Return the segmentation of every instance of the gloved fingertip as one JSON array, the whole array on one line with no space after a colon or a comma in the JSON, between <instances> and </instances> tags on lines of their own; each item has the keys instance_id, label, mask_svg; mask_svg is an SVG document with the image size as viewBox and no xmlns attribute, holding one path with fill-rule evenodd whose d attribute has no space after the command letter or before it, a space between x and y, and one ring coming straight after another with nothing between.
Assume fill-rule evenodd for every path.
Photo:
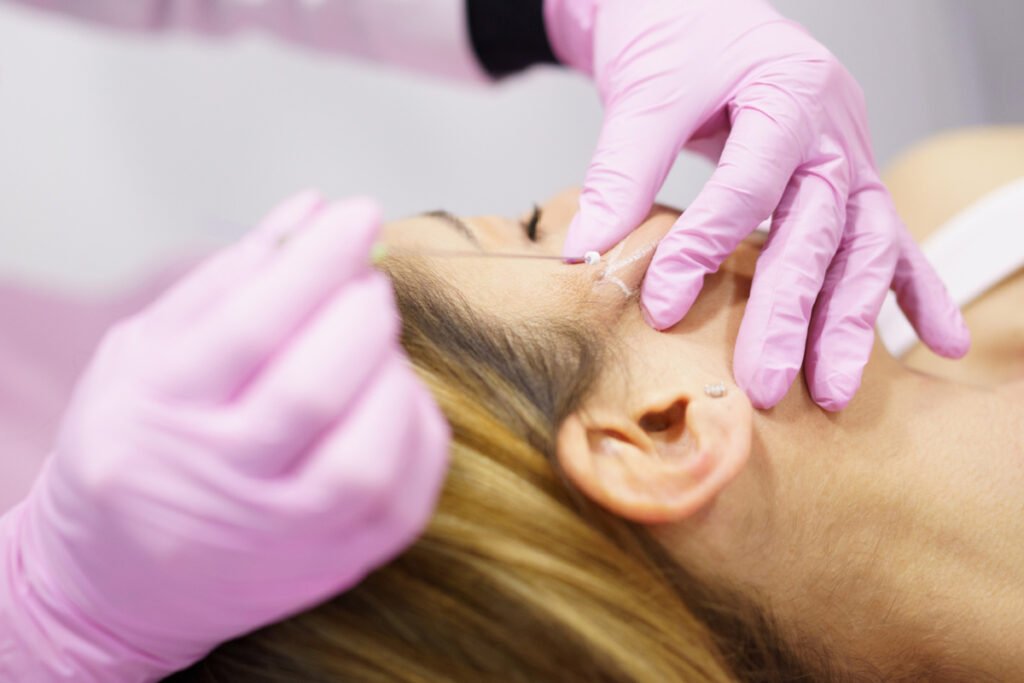
<instances>
[{"instance_id":1,"label":"gloved fingertip","mask_svg":"<svg viewBox=\"0 0 1024 683\"><path fill-rule=\"evenodd\" d=\"M850 402L860 387L861 379L859 374L855 377L847 374L839 373L833 373L824 379L812 382L809 388L813 400L822 408L830 412L837 412L845 408Z\"/></svg>"},{"instance_id":2,"label":"gloved fingertip","mask_svg":"<svg viewBox=\"0 0 1024 683\"><path fill-rule=\"evenodd\" d=\"M645 321L656 330L664 331L679 323L688 313L701 290L702 280L684 279L672 272L666 277L662 274L657 257L645 275L641 288L641 308Z\"/></svg>"},{"instance_id":3,"label":"gloved fingertip","mask_svg":"<svg viewBox=\"0 0 1024 683\"><path fill-rule=\"evenodd\" d=\"M937 352L944 357L952 359L959 359L966 355L970 349L971 345L971 333L959 311L957 311L957 319L952 333L949 337L945 338L943 343Z\"/></svg>"},{"instance_id":4,"label":"gloved fingertip","mask_svg":"<svg viewBox=\"0 0 1024 683\"><path fill-rule=\"evenodd\" d=\"M371 197L365 196L358 196L346 199L338 203L339 209L343 211L349 220L357 221L368 223L379 223L382 219L382 210L378 201Z\"/></svg>"},{"instance_id":5,"label":"gloved fingertip","mask_svg":"<svg viewBox=\"0 0 1024 683\"><path fill-rule=\"evenodd\" d=\"M737 384L744 390L754 407L763 410L772 408L781 401L790 388L798 370L794 368L771 368L759 367L748 377L743 373L738 373L736 377Z\"/></svg>"},{"instance_id":6,"label":"gloved fingertip","mask_svg":"<svg viewBox=\"0 0 1024 683\"><path fill-rule=\"evenodd\" d=\"M952 359L962 358L969 351L971 344L971 333L959 310L950 303L951 312L945 315L945 319L941 323L927 319L921 320L922 316L918 316L914 323L917 333L926 346L939 356Z\"/></svg>"},{"instance_id":7,"label":"gloved fingertip","mask_svg":"<svg viewBox=\"0 0 1024 683\"><path fill-rule=\"evenodd\" d=\"M753 407L760 410L767 410L773 408L781 399L784 394L774 393L756 385L751 385L747 387L742 387Z\"/></svg>"},{"instance_id":8,"label":"gloved fingertip","mask_svg":"<svg viewBox=\"0 0 1024 683\"><path fill-rule=\"evenodd\" d=\"M322 229L333 236L343 238L346 250L354 257L361 258L371 252L382 222L382 209L377 201L368 197L354 197L334 203L318 218L318 223L323 222ZM365 265L370 265L367 259Z\"/></svg>"},{"instance_id":9,"label":"gloved fingertip","mask_svg":"<svg viewBox=\"0 0 1024 683\"><path fill-rule=\"evenodd\" d=\"M584 222L581 212L577 212L571 222L567 232L565 241L562 248L562 256L567 259L573 259L581 256L588 251L593 250L594 239L594 235L588 234L584 227Z\"/></svg>"},{"instance_id":10,"label":"gloved fingertip","mask_svg":"<svg viewBox=\"0 0 1024 683\"><path fill-rule=\"evenodd\" d=\"M325 200L317 190L305 190L294 195L277 205L259 225L253 233L253 239L260 244L270 246L277 246L299 228L305 220L323 206Z\"/></svg>"},{"instance_id":11,"label":"gloved fingertip","mask_svg":"<svg viewBox=\"0 0 1024 683\"><path fill-rule=\"evenodd\" d=\"M641 304L641 312L643 319L648 326L658 331L662 331L665 329L651 313L645 305Z\"/></svg>"},{"instance_id":12,"label":"gloved fingertip","mask_svg":"<svg viewBox=\"0 0 1024 683\"><path fill-rule=\"evenodd\" d=\"M629 230L621 230L590 212L579 210L572 220L563 245L562 254L566 259L580 259L587 251L597 251L603 253L628 235Z\"/></svg>"},{"instance_id":13,"label":"gloved fingertip","mask_svg":"<svg viewBox=\"0 0 1024 683\"><path fill-rule=\"evenodd\" d=\"M658 331L664 331L672 327L682 320L688 310L688 306L683 306L685 302L681 300L673 301L664 301L655 296L648 296L644 292L641 302L641 312L645 321L649 326Z\"/></svg>"}]
</instances>

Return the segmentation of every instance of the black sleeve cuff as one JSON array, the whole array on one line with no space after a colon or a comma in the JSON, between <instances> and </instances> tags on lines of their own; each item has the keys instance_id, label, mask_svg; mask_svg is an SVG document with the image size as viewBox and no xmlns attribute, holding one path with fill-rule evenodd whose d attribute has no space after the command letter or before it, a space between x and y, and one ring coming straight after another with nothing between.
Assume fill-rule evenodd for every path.
<instances>
[{"instance_id":1,"label":"black sleeve cuff","mask_svg":"<svg viewBox=\"0 0 1024 683\"><path fill-rule=\"evenodd\" d=\"M471 44L479 62L492 77L499 78L541 63L558 64L548 40L543 20L543 0L465 0Z\"/></svg>"}]
</instances>

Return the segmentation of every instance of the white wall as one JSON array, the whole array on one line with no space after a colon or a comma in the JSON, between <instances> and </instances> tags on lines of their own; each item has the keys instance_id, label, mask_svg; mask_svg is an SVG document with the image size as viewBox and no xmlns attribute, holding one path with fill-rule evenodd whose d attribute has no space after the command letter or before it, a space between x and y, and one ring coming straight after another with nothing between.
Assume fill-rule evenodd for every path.
<instances>
[{"instance_id":1,"label":"white wall","mask_svg":"<svg viewBox=\"0 0 1024 683\"><path fill-rule=\"evenodd\" d=\"M185 245L236 235L280 198L301 187L317 186L333 197L365 192L381 199L391 217L441 206L459 212L517 212L565 186L579 183L598 131L601 110L590 86L572 73L537 71L494 89L468 89L301 52L255 37L215 45L184 37L154 40L110 34L12 7L0 1L0 274L41 281L90 286L114 284ZM877 153L882 163L902 147L943 128L975 122L1024 119L1024 52L1011 26L1024 27L1024 4L1014 0L860 0L842 3L817 0L777 0L781 11L803 22L844 61L865 87ZM687 158L673 173L661 199L681 206L693 197L708 172L703 163Z\"/></svg>"}]
</instances>

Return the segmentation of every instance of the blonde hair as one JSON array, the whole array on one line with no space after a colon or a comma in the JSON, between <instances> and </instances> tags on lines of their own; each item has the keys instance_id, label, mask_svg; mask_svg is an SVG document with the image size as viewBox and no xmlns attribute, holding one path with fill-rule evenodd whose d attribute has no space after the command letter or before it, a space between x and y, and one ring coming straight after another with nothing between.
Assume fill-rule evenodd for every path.
<instances>
[{"instance_id":1,"label":"blonde hair","mask_svg":"<svg viewBox=\"0 0 1024 683\"><path fill-rule=\"evenodd\" d=\"M317 681L435 683L440 681L517 683L599 681L664 683L672 681L803 680L761 616L737 597L698 583L673 564L644 531L598 509L563 481L553 462L555 430L564 417L579 406L608 356L603 341L579 332L587 327L549 321L526 322L512 329L473 310L418 268L402 263L390 265L404 322L403 344L423 380L436 397L453 429L451 468L437 510L424 534L412 547L351 590L311 610L227 644L173 680L269 682Z\"/></svg>"}]
</instances>

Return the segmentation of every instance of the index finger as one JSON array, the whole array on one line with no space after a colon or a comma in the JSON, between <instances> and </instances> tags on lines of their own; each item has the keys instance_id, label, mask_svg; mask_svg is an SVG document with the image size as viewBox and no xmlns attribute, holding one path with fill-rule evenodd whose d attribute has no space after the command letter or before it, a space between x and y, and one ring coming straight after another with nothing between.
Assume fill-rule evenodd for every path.
<instances>
[{"instance_id":1,"label":"index finger","mask_svg":"<svg viewBox=\"0 0 1024 683\"><path fill-rule=\"evenodd\" d=\"M695 106L683 111L678 108L652 108L639 90L620 95L608 102L597 146L587 170L579 202L579 208L570 225L562 251L565 257L574 257L591 250L605 251L630 233L647 215L686 139L696 127L700 111Z\"/></svg>"},{"instance_id":2,"label":"index finger","mask_svg":"<svg viewBox=\"0 0 1024 683\"><path fill-rule=\"evenodd\" d=\"M757 109L742 109L738 114L716 170L698 196L660 243L643 282L642 303L648 322L660 331L673 326L685 316L701 290L705 275L716 272L720 265L751 232L770 215L779 203L786 186L799 164L801 153L796 140L787 139L788 133L777 124L775 119Z\"/></svg>"},{"instance_id":3,"label":"index finger","mask_svg":"<svg viewBox=\"0 0 1024 683\"><path fill-rule=\"evenodd\" d=\"M304 191L277 205L260 223L256 228L238 243L228 246L204 261L172 287L151 305L147 312L149 318L164 328L185 324L202 311L208 308L264 264L272 254L273 245L281 236L294 232L316 211L323 206L324 200L317 191Z\"/></svg>"},{"instance_id":4,"label":"index finger","mask_svg":"<svg viewBox=\"0 0 1024 683\"><path fill-rule=\"evenodd\" d=\"M320 212L298 236L282 246L277 257L204 314L189 330L184 330L174 362L169 364L176 392L189 396L203 396L209 400L223 399L233 394L256 374L274 352L312 318L334 291L359 274L369 270L369 252L380 225L380 210L371 200L358 199L337 203ZM351 333L358 334L359 330L355 325Z\"/></svg>"}]
</instances>

